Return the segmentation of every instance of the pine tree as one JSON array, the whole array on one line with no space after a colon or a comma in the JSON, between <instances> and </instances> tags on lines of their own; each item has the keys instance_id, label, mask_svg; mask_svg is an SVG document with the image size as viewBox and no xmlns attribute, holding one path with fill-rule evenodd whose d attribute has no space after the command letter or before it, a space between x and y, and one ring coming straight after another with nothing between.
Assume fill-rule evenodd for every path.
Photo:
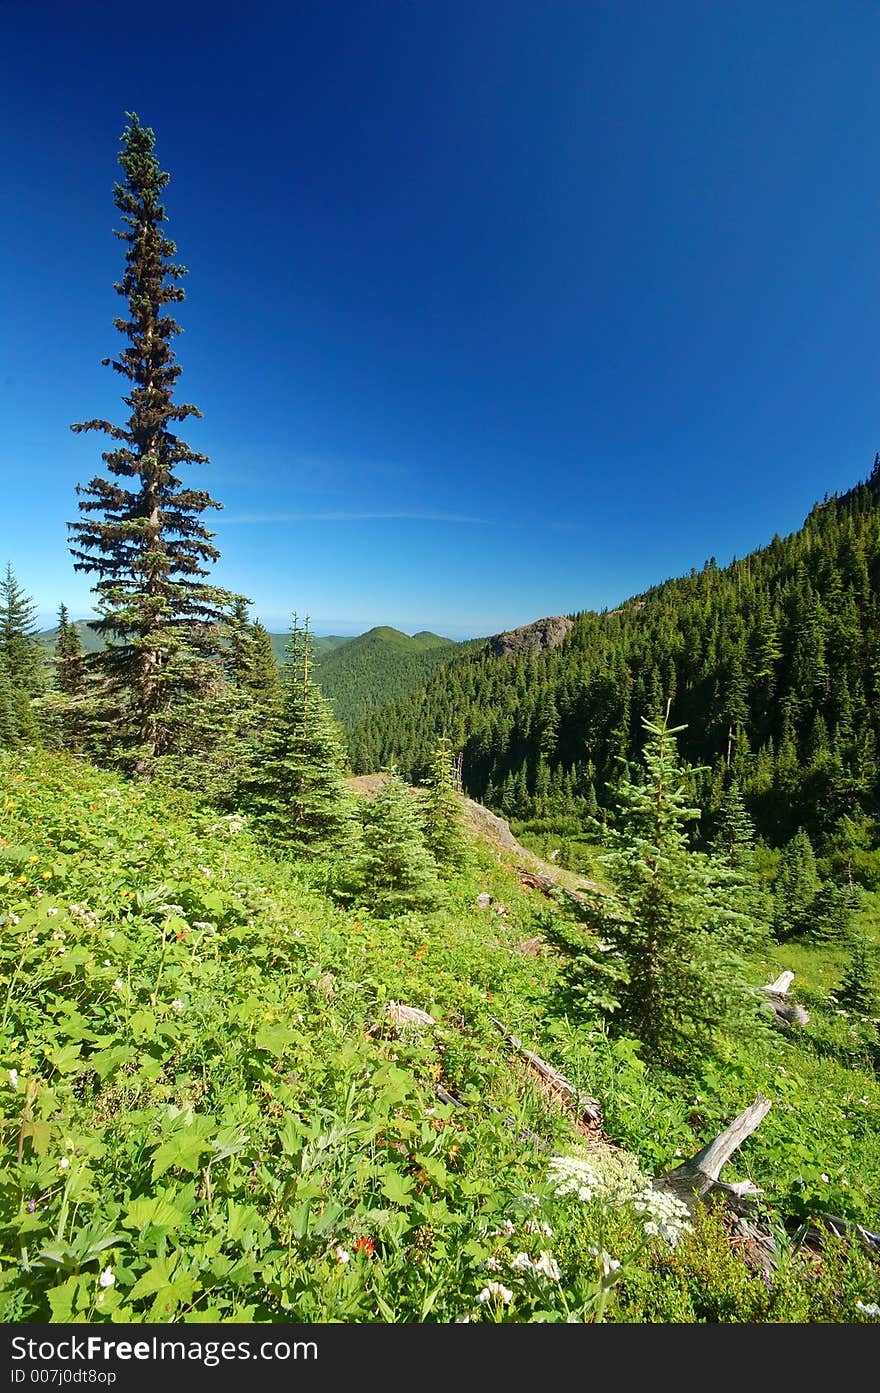
<instances>
[{"instance_id":1,"label":"pine tree","mask_svg":"<svg viewBox=\"0 0 880 1393\"><path fill-rule=\"evenodd\" d=\"M620 993L619 1027L633 1033L657 1061L673 1064L710 1049L716 1032L757 1020L757 1010L743 981L740 953L753 929L746 917L728 907L725 893L730 876L713 858L690 850L687 828L700 815L687 798L688 772L678 761L675 739L681 728L669 728L667 718L656 724L645 721L644 782L635 783L627 776L618 788L618 827L611 835L613 851L606 858L624 914L610 921L605 931L614 940L624 964L626 979Z\"/></svg>"},{"instance_id":2,"label":"pine tree","mask_svg":"<svg viewBox=\"0 0 880 1393\"><path fill-rule=\"evenodd\" d=\"M302 627L294 614L282 680L282 702L257 749L251 768L243 782L241 797L273 840L293 850L331 851L346 846L352 830L352 809L343 781L345 762L343 737L329 706L312 677L314 662L308 619Z\"/></svg>"},{"instance_id":3,"label":"pine tree","mask_svg":"<svg viewBox=\"0 0 880 1393\"><path fill-rule=\"evenodd\" d=\"M396 773L391 772L378 795L366 801L362 812L363 830L362 846L354 867L355 883L372 910L379 915L388 915L409 909L425 908L439 902L442 892L437 877L436 865L424 841L418 804L414 796Z\"/></svg>"},{"instance_id":4,"label":"pine tree","mask_svg":"<svg viewBox=\"0 0 880 1393\"><path fill-rule=\"evenodd\" d=\"M59 608L57 633L55 643L55 663L57 684L61 691L71 696L77 696L81 691L84 683L83 660L83 652L77 628L70 622L67 607L62 603Z\"/></svg>"},{"instance_id":5,"label":"pine tree","mask_svg":"<svg viewBox=\"0 0 880 1393\"><path fill-rule=\"evenodd\" d=\"M454 756L449 740L442 740L434 750L427 778L423 818L423 828L426 845L439 866L452 868L462 867L467 858L467 849L461 801L455 791Z\"/></svg>"},{"instance_id":6,"label":"pine tree","mask_svg":"<svg viewBox=\"0 0 880 1393\"><path fill-rule=\"evenodd\" d=\"M29 695L37 694L42 685L42 651L36 636L36 605L17 580L10 561L0 582L0 664L13 688Z\"/></svg>"},{"instance_id":7,"label":"pine tree","mask_svg":"<svg viewBox=\"0 0 880 1393\"><path fill-rule=\"evenodd\" d=\"M172 394L181 371L171 344L181 329L165 308L185 298L179 282L187 272L173 260L177 248L164 232L166 213L160 197L169 180L156 160L154 132L130 112L119 158L125 181L115 186L114 197L125 227L115 234L126 244L125 270L115 289L128 303L128 315L113 322L128 344L111 366L132 384L123 400L131 412L124 427L97 418L72 426L75 432L96 430L109 436L114 446L102 454L111 478L97 477L77 489L82 520L69 524L75 568L96 574L100 616L94 626L110 641L100 657L124 712L130 713L129 728L120 730L120 743L138 752L140 768L149 768L157 755L173 750L182 726L174 711L187 697L197 698L215 685L220 623L234 597L204 580L218 555L201 515L220 506L206 491L189 488L177 475L182 466L209 462L174 433L179 422L202 415L193 404L175 404Z\"/></svg>"}]
</instances>

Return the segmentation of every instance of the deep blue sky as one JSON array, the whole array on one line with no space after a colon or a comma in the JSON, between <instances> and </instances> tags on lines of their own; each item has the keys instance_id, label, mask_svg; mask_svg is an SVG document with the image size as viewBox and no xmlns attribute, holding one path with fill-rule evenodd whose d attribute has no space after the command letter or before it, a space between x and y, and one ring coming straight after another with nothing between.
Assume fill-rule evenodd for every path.
<instances>
[{"instance_id":1,"label":"deep blue sky","mask_svg":"<svg viewBox=\"0 0 880 1393\"><path fill-rule=\"evenodd\" d=\"M550 613L605 606L715 555L721 563L798 526L814 500L866 476L879 443L880 141L877 101L880 8L871 0L824 3L598 0L325 0L132 6L44 1L3 7L2 130L0 549L45 614L64 599L77 615L89 612L89 578L73 574L64 524L76 515L75 486L100 468L101 437L71 435L69 423L96 414L122 421L121 380L99 360L123 344L110 322L123 306L111 289L122 263L112 188L126 109L154 127L168 186L169 230L190 273L180 317L181 394L205 412L187 435L213 462L199 477L226 506L216 518L220 581L250 595L264 620L281 628L291 608L310 613L316 632L356 632L380 622L461 636L488 633Z\"/></svg>"}]
</instances>

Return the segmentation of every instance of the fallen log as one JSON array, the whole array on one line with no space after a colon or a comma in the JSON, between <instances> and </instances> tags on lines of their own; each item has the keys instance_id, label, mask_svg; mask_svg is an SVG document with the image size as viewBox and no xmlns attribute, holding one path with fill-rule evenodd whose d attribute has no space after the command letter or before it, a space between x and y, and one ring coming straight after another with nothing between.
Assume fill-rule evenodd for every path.
<instances>
[{"instance_id":1,"label":"fallen log","mask_svg":"<svg viewBox=\"0 0 880 1393\"><path fill-rule=\"evenodd\" d=\"M571 890L550 877L538 873L524 866L518 866L517 872L522 885L528 888L537 889L550 898L555 899L561 897L576 905L579 909L589 909L593 907L593 901L587 896L577 891Z\"/></svg>"},{"instance_id":2,"label":"fallen log","mask_svg":"<svg viewBox=\"0 0 880 1393\"><path fill-rule=\"evenodd\" d=\"M602 1109L597 1100L578 1090L566 1077L536 1054L524 1047L521 1041L507 1030L505 1026L494 1018L490 1018L512 1046L523 1058L532 1070L537 1073L553 1095L561 1099L565 1105L574 1110L581 1124L592 1126L600 1126L603 1119Z\"/></svg>"}]
</instances>

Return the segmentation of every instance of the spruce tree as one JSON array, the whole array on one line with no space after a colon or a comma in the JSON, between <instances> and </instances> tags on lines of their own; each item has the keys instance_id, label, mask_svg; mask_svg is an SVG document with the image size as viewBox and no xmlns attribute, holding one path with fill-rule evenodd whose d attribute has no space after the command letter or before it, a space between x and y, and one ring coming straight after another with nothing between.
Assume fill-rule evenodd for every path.
<instances>
[{"instance_id":1,"label":"spruce tree","mask_svg":"<svg viewBox=\"0 0 880 1393\"><path fill-rule=\"evenodd\" d=\"M61 691L70 696L77 696L82 690L84 681L83 662L83 652L77 628L70 621L66 605L62 603L59 608L57 630L55 644L55 664L57 684Z\"/></svg>"},{"instance_id":2,"label":"spruce tree","mask_svg":"<svg viewBox=\"0 0 880 1393\"><path fill-rule=\"evenodd\" d=\"M729 867L732 873L730 888L730 904L751 918L756 924L767 928L772 917L771 899L758 875L755 860L755 828L737 784L732 783L723 797L717 817L716 832L710 847L712 854Z\"/></svg>"},{"instance_id":3,"label":"spruce tree","mask_svg":"<svg viewBox=\"0 0 880 1393\"><path fill-rule=\"evenodd\" d=\"M454 755L448 740L442 740L434 750L426 781L423 818L423 828L425 843L438 865L453 868L460 868L467 860L467 849L461 800L455 790Z\"/></svg>"},{"instance_id":4,"label":"spruce tree","mask_svg":"<svg viewBox=\"0 0 880 1393\"><path fill-rule=\"evenodd\" d=\"M717 1031L745 1027L757 1018L757 1008L744 982L740 953L754 931L746 916L729 907L726 894L731 874L713 858L690 850L687 828L699 815L687 796L688 772L678 761L675 738L681 728L669 728L666 718L657 724L645 721L644 780L637 782L627 775L617 790L618 826L610 835L613 851L606 857L622 912L609 919L605 932L617 946L625 972L616 1024L642 1041L648 1053L661 1063L674 1064L710 1050Z\"/></svg>"},{"instance_id":5,"label":"spruce tree","mask_svg":"<svg viewBox=\"0 0 880 1393\"><path fill-rule=\"evenodd\" d=\"M870 941L864 931L860 931L852 936L852 945L850 957L842 979L835 993L839 1002L861 1014L869 1014L875 1010L877 1003L877 990L874 978L874 955Z\"/></svg>"},{"instance_id":6,"label":"spruce tree","mask_svg":"<svg viewBox=\"0 0 880 1393\"><path fill-rule=\"evenodd\" d=\"M811 921L810 912L819 888L819 882L814 851L806 829L800 828L783 850L779 868L774 885L775 910L773 927L777 935L785 937L808 930Z\"/></svg>"},{"instance_id":7,"label":"spruce tree","mask_svg":"<svg viewBox=\"0 0 880 1393\"><path fill-rule=\"evenodd\" d=\"M184 467L209 461L175 434L179 423L202 414L190 403L175 403L173 393L181 371L171 345L180 328L166 308L185 299L179 282L186 272L175 260L176 246L165 233L166 211L161 199L169 178L156 161L154 132L130 112L119 159L125 177L113 192L125 228L115 234L126 245L125 270L115 288L127 303L127 314L113 322L128 344L111 366L131 384L123 400L131 413L123 427L98 418L74 425L74 432L95 430L109 436L113 447L101 454L111 478L97 476L77 489L82 519L69 524L75 568L95 574L100 616L94 625L109 641L100 659L111 680L123 719L119 741L137 754L140 768L150 768L157 755L173 750L182 725L174 710L188 697L204 695L215 682L219 624L232 600L229 593L204 581L219 554L201 515L220 506L206 491L187 486L178 475Z\"/></svg>"},{"instance_id":8,"label":"spruce tree","mask_svg":"<svg viewBox=\"0 0 880 1393\"><path fill-rule=\"evenodd\" d=\"M0 582L0 664L14 690L30 695L36 694L42 686L43 654L37 637L36 616L36 605L17 580L10 561Z\"/></svg>"},{"instance_id":9,"label":"spruce tree","mask_svg":"<svg viewBox=\"0 0 880 1393\"><path fill-rule=\"evenodd\" d=\"M259 621L250 622L247 601L242 597L236 597L233 613L229 626L228 670L230 679L240 692L248 697L252 706L252 722L261 722L280 705L282 693L281 674L273 652L270 635Z\"/></svg>"},{"instance_id":10,"label":"spruce tree","mask_svg":"<svg viewBox=\"0 0 880 1393\"><path fill-rule=\"evenodd\" d=\"M17 719L15 696L14 691L4 668L0 665L0 748L13 748L19 743L19 723Z\"/></svg>"},{"instance_id":11,"label":"spruce tree","mask_svg":"<svg viewBox=\"0 0 880 1393\"><path fill-rule=\"evenodd\" d=\"M359 893L377 915L388 915L410 909L425 908L438 903L442 896L436 865L424 841L419 808L416 798L396 773L391 771L378 795L365 801L362 814L363 830L362 845L354 866L354 878Z\"/></svg>"},{"instance_id":12,"label":"spruce tree","mask_svg":"<svg viewBox=\"0 0 880 1393\"><path fill-rule=\"evenodd\" d=\"M345 847L352 831L352 807L344 785L345 754L342 734L313 677L314 660L308 619L302 627L294 614L282 678L282 700L257 747L250 770L243 782L241 798L273 841L292 850L326 852Z\"/></svg>"}]
</instances>

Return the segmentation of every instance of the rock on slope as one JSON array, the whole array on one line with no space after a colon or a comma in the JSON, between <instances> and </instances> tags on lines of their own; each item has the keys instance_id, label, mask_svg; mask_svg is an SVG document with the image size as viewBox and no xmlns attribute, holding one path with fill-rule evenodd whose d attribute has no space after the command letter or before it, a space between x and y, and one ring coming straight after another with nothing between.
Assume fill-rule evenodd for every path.
<instances>
[{"instance_id":1,"label":"rock on slope","mask_svg":"<svg viewBox=\"0 0 880 1393\"><path fill-rule=\"evenodd\" d=\"M573 627L573 620L563 616L551 616L495 636L490 641L490 651L496 656L502 657L512 655L535 656L546 649L561 646Z\"/></svg>"}]
</instances>

